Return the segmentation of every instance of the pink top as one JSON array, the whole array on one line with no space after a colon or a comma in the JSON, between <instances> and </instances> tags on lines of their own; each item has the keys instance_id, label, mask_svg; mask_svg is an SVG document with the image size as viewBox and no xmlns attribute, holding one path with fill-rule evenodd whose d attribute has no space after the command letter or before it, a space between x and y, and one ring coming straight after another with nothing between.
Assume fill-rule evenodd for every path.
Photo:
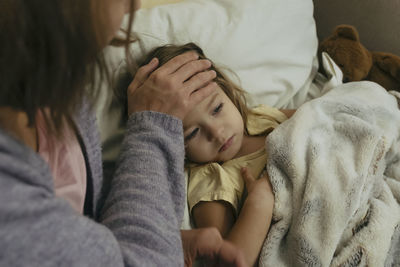
<instances>
[{"instance_id":1,"label":"pink top","mask_svg":"<svg viewBox=\"0 0 400 267\"><path fill-rule=\"evenodd\" d=\"M64 134L61 140L48 133L42 112L38 112L36 126L37 124L38 142L38 152L49 165L53 176L56 195L67 200L75 210L82 214L84 205L86 190L86 170L84 157L81 148L74 130L69 127L65 127Z\"/></svg>"}]
</instances>

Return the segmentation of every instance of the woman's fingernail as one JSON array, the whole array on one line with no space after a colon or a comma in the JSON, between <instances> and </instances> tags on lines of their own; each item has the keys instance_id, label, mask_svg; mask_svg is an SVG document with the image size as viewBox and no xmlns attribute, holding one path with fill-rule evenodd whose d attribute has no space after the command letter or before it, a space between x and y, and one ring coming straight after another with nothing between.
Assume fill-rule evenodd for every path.
<instances>
[{"instance_id":1,"label":"woman's fingernail","mask_svg":"<svg viewBox=\"0 0 400 267\"><path fill-rule=\"evenodd\" d=\"M151 65L153 65L157 62L157 58L153 58L150 62Z\"/></svg>"}]
</instances>

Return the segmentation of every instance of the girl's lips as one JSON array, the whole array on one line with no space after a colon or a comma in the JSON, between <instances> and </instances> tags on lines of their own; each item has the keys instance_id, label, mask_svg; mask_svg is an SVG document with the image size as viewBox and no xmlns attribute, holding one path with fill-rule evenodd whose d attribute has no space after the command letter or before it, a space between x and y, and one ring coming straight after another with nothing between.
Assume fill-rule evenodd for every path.
<instances>
[{"instance_id":1,"label":"girl's lips","mask_svg":"<svg viewBox=\"0 0 400 267\"><path fill-rule=\"evenodd\" d=\"M220 149L219 152L222 152L228 149L233 143L234 136L233 136L229 138Z\"/></svg>"}]
</instances>

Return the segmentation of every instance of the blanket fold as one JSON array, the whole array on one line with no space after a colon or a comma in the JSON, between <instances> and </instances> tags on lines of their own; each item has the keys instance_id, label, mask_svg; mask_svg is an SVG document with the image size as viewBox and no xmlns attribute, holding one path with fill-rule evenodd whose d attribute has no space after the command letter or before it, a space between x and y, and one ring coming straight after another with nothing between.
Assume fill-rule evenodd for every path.
<instances>
[{"instance_id":1,"label":"blanket fold","mask_svg":"<svg viewBox=\"0 0 400 267\"><path fill-rule=\"evenodd\" d=\"M268 136L266 143L268 158L267 168L275 196L273 223L260 255L260 266L390 266L400 264L398 247L400 236L400 111L395 97L389 94L379 85L369 82L355 82L340 85L323 96L307 103L300 107L291 119L283 123Z\"/></svg>"}]
</instances>

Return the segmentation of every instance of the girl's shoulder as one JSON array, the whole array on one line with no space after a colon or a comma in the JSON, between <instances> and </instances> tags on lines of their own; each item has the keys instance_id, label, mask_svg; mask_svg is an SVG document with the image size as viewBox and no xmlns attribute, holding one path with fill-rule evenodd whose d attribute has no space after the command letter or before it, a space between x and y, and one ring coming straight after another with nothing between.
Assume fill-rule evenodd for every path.
<instances>
[{"instance_id":1,"label":"girl's shoulder","mask_svg":"<svg viewBox=\"0 0 400 267\"><path fill-rule=\"evenodd\" d=\"M201 201L224 201L231 204L235 211L239 206L242 192L244 188L244 184L243 180L240 176L240 172L231 168L227 168L217 163L209 163L194 167L189 170L188 186L187 191L188 201L190 212L195 205Z\"/></svg>"},{"instance_id":2,"label":"girl's shoulder","mask_svg":"<svg viewBox=\"0 0 400 267\"><path fill-rule=\"evenodd\" d=\"M276 108L265 105L259 105L251 109L251 110L248 116L247 121L247 130L250 135L260 135L265 133L269 130L275 129L278 125L288 119L286 115L283 112Z\"/></svg>"},{"instance_id":3,"label":"girl's shoulder","mask_svg":"<svg viewBox=\"0 0 400 267\"><path fill-rule=\"evenodd\" d=\"M272 120L274 120L281 123L282 122L286 120L287 120L287 116L279 109L275 107L267 106L269 105L260 104L250 109L251 113L250 112L250 117L255 119L260 118L268 118Z\"/></svg>"}]
</instances>

